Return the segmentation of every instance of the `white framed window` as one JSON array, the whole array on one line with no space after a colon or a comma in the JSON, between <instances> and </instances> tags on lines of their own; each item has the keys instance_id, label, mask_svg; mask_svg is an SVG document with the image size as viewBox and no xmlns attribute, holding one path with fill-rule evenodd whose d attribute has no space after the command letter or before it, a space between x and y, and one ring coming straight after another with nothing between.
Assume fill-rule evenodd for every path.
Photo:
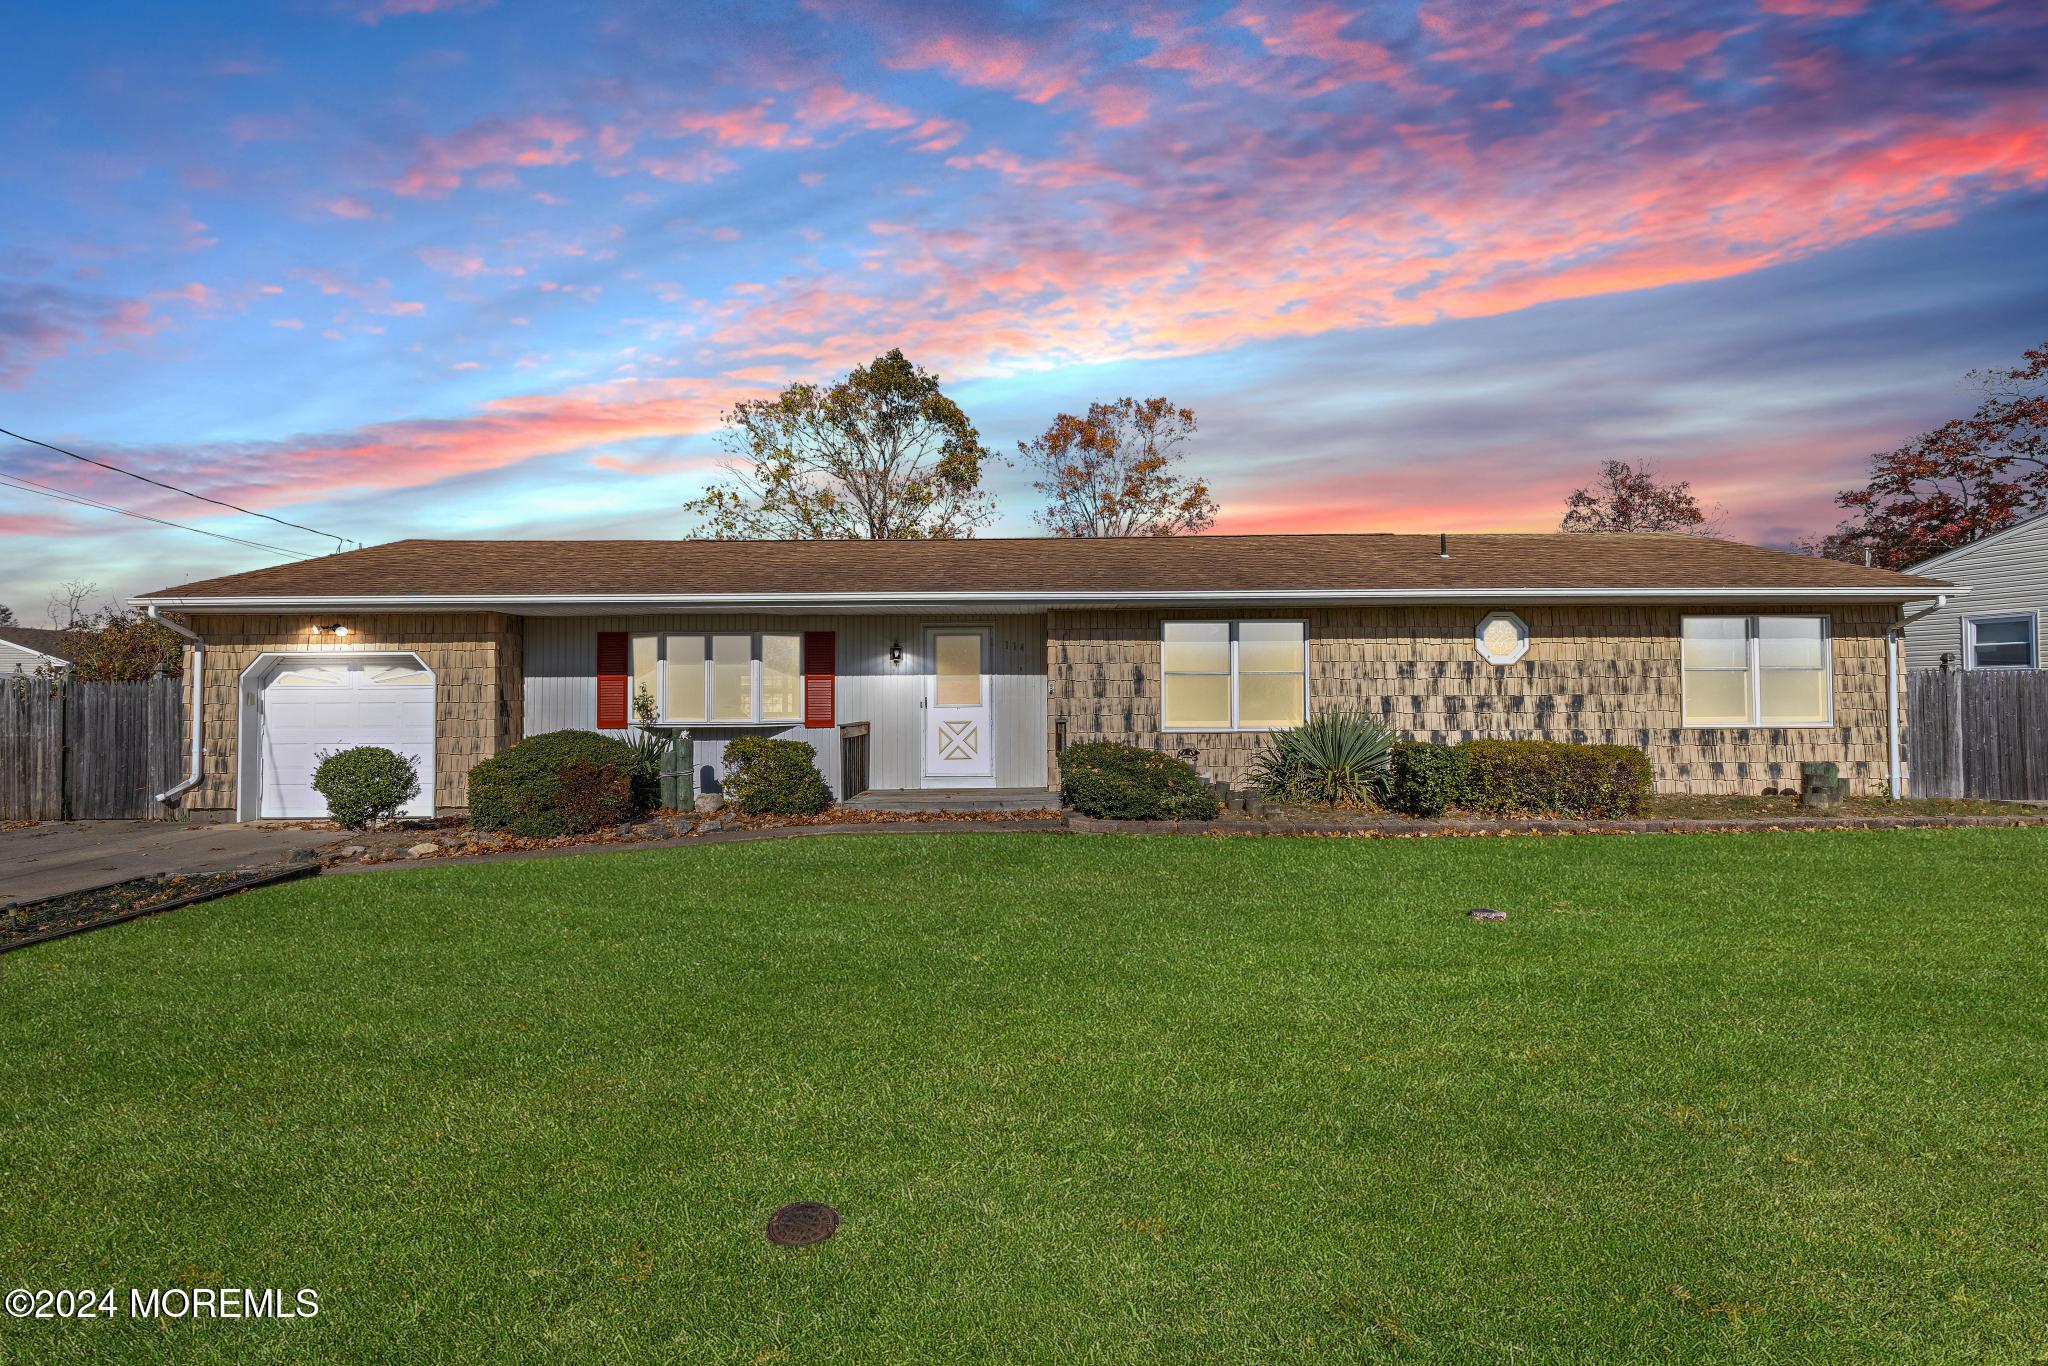
<instances>
[{"instance_id":1,"label":"white framed window","mask_svg":"<svg viewBox=\"0 0 2048 1366\"><path fill-rule=\"evenodd\" d=\"M802 720L802 633L746 632L635 633L631 641L631 666L636 700L643 689L652 697L661 723L732 725L798 721Z\"/></svg>"},{"instance_id":2,"label":"white framed window","mask_svg":"<svg viewBox=\"0 0 2048 1366\"><path fill-rule=\"evenodd\" d=\"M1964 656L1966 669L2032 669L2038 666L2038 634L2036 617L2031 613L1968 616L1964 620Z\"/></svg>"},{"instance_id":3,"label":"white framed window","mask_svg":"<svg viewBox=\"0 0 2048 1366\"><path fill-rule=\"evenodd\" d=\"M1162 630L1162 729L1169 731L1266 731L1299 725L1305 719L1307 698L1307 639L1304 621L1262 619L1218 622L1167 621Z\"/></svg>"},{"instance_id":4,"label":"white framed window","mask_svg":"<svg viewBox=\"0 0 2048 1366\"><path fill-rule=\"evenodd\" d=\"M1832 682L1830 622L1826 616L1688 616L1683 619L1681 649L1682 722L1685 727L1765 726L1784 727L1832 725Z\"/></svg>"}]
</instances>

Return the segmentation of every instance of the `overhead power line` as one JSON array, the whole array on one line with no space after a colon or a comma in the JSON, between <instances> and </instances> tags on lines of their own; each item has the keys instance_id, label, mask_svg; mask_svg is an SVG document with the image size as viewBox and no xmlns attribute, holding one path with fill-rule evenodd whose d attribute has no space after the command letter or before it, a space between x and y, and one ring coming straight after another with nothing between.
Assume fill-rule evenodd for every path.
<instances>
[{"instance_id":1,"label":"overhead power line","mask_svg":"<svg viewBox=\"0 0 2048 1366\"><path fill-rule=\"evenodd\" d=\"M83 463L123 475L147 484L247 515L260 518L290 528L334 540L338 551L346 548L349 539L333 533L296 523L191 491L159 480L1 427L0 434L52 451Z\"/></svg>"},{"instance_id":2,"label":"overhead power line","mask_svg":"<svg viewBox=\"0 0 2048 1366\"><path fill-rule=\"evenodd\" d=\"M272 552L297 560L310 558L303 553L179 523L88 498L17 476L0 473L0 485L74 504L96 508L164 526L187 531L255 549Z\"/></svg>"}]
</instances>

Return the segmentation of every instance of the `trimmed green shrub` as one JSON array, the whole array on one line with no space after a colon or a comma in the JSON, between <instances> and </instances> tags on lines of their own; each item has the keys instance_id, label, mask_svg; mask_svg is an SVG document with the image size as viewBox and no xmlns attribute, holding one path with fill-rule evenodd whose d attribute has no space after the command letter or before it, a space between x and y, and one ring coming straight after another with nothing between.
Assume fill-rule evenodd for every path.
<instances>
[{"instance_id":1,"label":"trimmed green shrub","mask_svg":"<svg viewBox=\"0 0 2048 1366\"><path fill-rule=\"evenodd\" d=\"M1458 804L1478 814L1490 816L1535 815L1598 819L1643 816L1654 781L1648 754L1632 746L1574 744L1533 740L1470 740L1457 747L1465 756L1464 792Z\"/></svg>"},{"instance_id":2,"label":"trimmed green shrub","mask_svg":"<svg viewBox=\"0 0 2048 1366\"><path fill-rule=\"evenodd\" d=\"M1402 741L1395 744L1391 756L1389 788L1386 804L1395 811L1418 817L1437 817L1450 807L1463 805L1468 767L1467 756L1461 748L1434 743Z\"/></svg>"},{"instance_id":3,"label":"trimmed green shrub","mask_svg":"<svg viewBox=\"0 0 2048 1366\"><path fill-rule=\"evenodd\" d=\"M816 748L807 742L743 735L730 741L723 750L726 773L723 783L726 800L737 810L745 814L809 815L824 810L832 800L829 788L815 765Z\"/></svg>"},{"instance_id":4,"label":"trimmed green shrub","mask_svg":"<svg viewBox=\"0 0 2048 1366\"><path fill-rule=\"evenodd\" d=\"M383 747L362 746L320 754L312 785L326 800L330 818L345 828L360 830L392 819L403 806L419 794L418 760Z\"/></svg>"},{"instance_id":5,"label":"trimmed green shrub","mask_svg":"<svg viewBox=\"0 0 2048 1366\"><path fill-rule=\"evenodd\" d=\"M582 833L627 821L652 803L636 780L637 763L632 748L620 740L588 731L562 730L525 738L472 768L469 781L471 821L477 827L536 839Z\"/></svg>"},{"instance_id":6,"label":"trimmed green shrub","mask_svg":"<svg viewBox=\"0 0 2048 1366\"><path fill-rule=\"evenodd\" d=\"M1394 735L1378 722L1357 712L1328 711L1316 714L1300 726L1274 733L1271 747L1261 752L1253 763L1253 783L1267 798L1330 804L1379 803L1386 793Z\"/></svg>"},{"instance_id":7,"label":"trimmed green shrub","mask_svg":"<svg viewBox=\"0 0 2048 1366\"><path fill-rule=\"evenodd\" d=\"M1221 811L1221 802L1188 763L1173 756L1110 741L1069 745L1059 756L1063 802L1082 815L1103 819L1154 820L1213 820Z\"/></svg>"}]
</instances>

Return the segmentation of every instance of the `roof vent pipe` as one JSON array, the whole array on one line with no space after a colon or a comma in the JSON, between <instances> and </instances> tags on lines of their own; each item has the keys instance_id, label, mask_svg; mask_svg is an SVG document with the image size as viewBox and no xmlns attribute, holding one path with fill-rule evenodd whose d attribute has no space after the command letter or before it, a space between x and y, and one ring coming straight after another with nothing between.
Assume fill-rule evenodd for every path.
<instances>
[{"instance_id":1,"label":"roof vent pipe","mask_svg":"<svg viewBox=\"0 0 2048 1366\"><path fill-rule=\"evenodd\" d=\"M1450 556L1447 533L1439 533L1439 558L1448 559Z\"/></svg>"}]
</instances>

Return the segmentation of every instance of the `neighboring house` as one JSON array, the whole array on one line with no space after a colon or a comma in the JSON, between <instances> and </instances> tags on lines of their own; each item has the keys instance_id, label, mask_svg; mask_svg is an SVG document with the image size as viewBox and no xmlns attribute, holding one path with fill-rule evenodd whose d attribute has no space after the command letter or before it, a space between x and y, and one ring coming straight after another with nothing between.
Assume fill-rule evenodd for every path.
<instances>
[{"instance_id":1,"label":"neighboring house","mask_svg":"<svg viewBox=\"0 0 2048 1366\"><path fill-rule=\"evenodd\" d=\"M1206 773L1242 782L1271 731L1325 708L1358 709L1421 738L1529 737L1642 746L1664 792L1752 793L1796 784L1801 760L1834 760L1857 792L1880 791L1889 771L1888 638L1905 602L1933 597L1944 583L1690 535L1216 535L1111 540L402 542L160 590L137 601L179 612L203 640L202 780L187 801L192 811L248 818L321 814L309 777L320 751L368 742L418 754L425 783L419 810L464 808L471 766L523 736L564 728L625 729L643 689L666 723L690 730L700 789L715 790L724 741L745 732L812 740L828 782L839 791L839 726L868 723L873 788L1050 788L1059 745L1109 739L1185 755Z\"/></svg>"},{"instance_id":2,"label":"neighboring house","mask_svg":"<svg viewBox=\"0 0 2048 1366\"><path fill-rule=\"evenodd\" d=\"M2048 614L2048 514L2042 514L1912 567L1911 573L1938 577L1969 588L1969 594L1911 622L1906 629L1908 665L1910 669L2042 669L2042 629Z\"/></svg>"},{"instance_id":3,"label":"neighboring house","mask_svg":"<svg viewBox=\"0 0 2048 1366\"><path fill-rule=\"evenodd\" d=\"M0 675L8 675L17 671L33 673L46 668L62 669L68 667L70 660L63 638L67 633L56 629L34 628L0 625Z\"/></svg>"}]
</instances>

